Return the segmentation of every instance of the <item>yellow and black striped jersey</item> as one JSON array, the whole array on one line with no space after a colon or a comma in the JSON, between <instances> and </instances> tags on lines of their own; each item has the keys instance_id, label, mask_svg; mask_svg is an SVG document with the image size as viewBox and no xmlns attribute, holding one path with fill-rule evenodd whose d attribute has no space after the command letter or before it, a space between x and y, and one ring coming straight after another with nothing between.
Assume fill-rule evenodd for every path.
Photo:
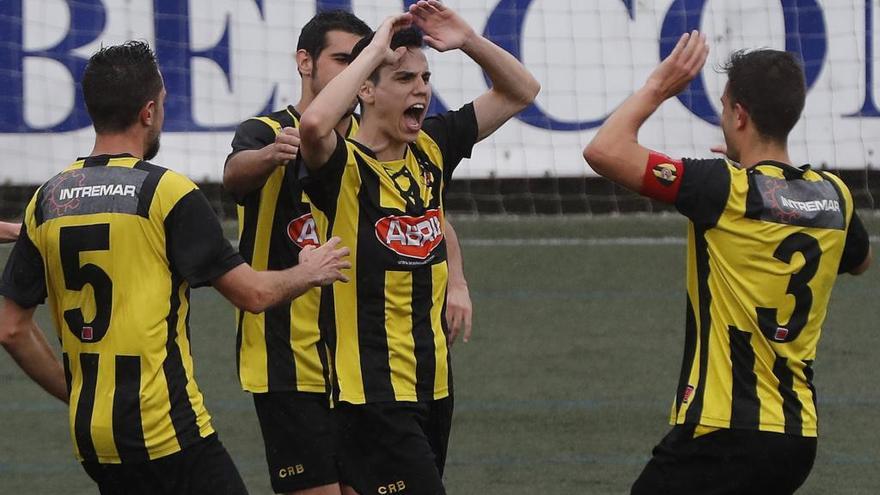
<instances>
[{"instance_id":1,"label":"yellow and black striped jersey","mask_svg":"<svg viewBox=\"0 0 880 495\"><path fill-rule=\"evenodd\" d=\"M329 223L326 236L340 236L343 245L351 249L351 281L324 291L322 326L326 331L335 371L334 396L337 400L356 404L387 401L424 401L446 397L451 391L450 366L445 334L445 307L447 280L446 244L443 234L444 212L444 192L454 169L462 159L469 156L477 137L477 126L473 106L469 104L461 109L426 119L416 141L409 145L403 160L380 162L369 148L337 135L337 147L329 161L304 181L314 206L324 212Z\"/></svg>"},{"instance_id":2,"label":"yellow and black striped jersey","mask_svg":"<svg viewBox=\"0 0 880 495\"><path fill-rule=\"evenodd\" d=\"M214 432L194 377L189 335L190 287L204 285L244 262L224 237L217 218L201 191L185 176L127 155L104 155L80 159L44 184L37 192L26 209L22 233L7 264L0 292L28 309L49 299L50 311L62 345L64 367L70 396L69 420L77 458L104 463L138 462L173 454Z\"/></svg>"},{"instance_id":3,"label":"yellow and black striped jersey","mask_svg":"<svg viewBox=\"0 0 880 495\"><path fill-rule=\"evenodd\" d=\"M314 288L289 303L284 303L258 314L237 310L237 370L243 390L257 393L287 391L325 393L328 387L327 378L328 369L326 351L321 343L318 322L321 288ZM321 212L313 212L292 164L276 168L262 187L239 199L238 206L240 251L245 260L257 270L274 270L288 268L297 264L300 250L307 245L318 245L320 241L314 216ZM240 151L261 149L274 142L277 135L283 127L299 127L299 115L293 106L283 110L247 120L239 126L233 139L231 157ZM357 130L358 120L352 115L349 134Z\"/></svg>"},{"instance_id":4,"label":"yellow and black striped jersey","mask_svg":"<svg viewBox=\"0 0 880 495\"><path fill-rule=\"evenodd\" d=\"M654 160L661 155L653 154L643 193L674 202L677 209L690 219L688 236L686 334L682 371L671 415L672 424L696 424L708 427L749 429L813 437L817 435L816 398L812 368L831 292L839 270L849 270L863 260L867 247L857 261L844 258L845 247L856 242L867 246L867 235L849 235L864 229L854 212L851 194L839 177L823 172L766 160L747 170L725 160Z\"/></svg>"}]
</instances>

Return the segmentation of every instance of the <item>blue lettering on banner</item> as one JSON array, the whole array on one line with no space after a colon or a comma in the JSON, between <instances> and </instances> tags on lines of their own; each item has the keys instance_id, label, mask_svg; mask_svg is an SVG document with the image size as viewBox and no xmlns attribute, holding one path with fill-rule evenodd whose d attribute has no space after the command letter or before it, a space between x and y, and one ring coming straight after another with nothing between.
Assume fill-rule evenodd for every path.
<instances>
[{"instance_id":1,"label":"blue lettering on banner","mask_svg":"<svg viewBox=\"0 0 880 495\"><path fill-rule=\"evenodd\" d=\"M321 12L333 10L343 10L351 12L352 10L351 0L316 0L316 12Z\"/></svg>"},{"instance_id":2,"label":"blue lettering on banner","mask_svg":"<svg viewBox=\"0 0 880 495\"><path fill-rule=\"evenodd\" d=\"M98 39L106 24L106 10L100 0L79 0L66 2L70 12L70 27L64 37L54 46L47 49L31 51L24 51L23 10L23 0L5 0L0 3L0 44L3 48L0 52L0 87L2 91L0 98L0 133L66 132L89 126L91 122L86 111L83 96L77 83L74 92L74 105L71 111L60 123L44 128L34 128L25 121L24 78L24 60L28 57L43 58L57 61L67 69L74 81L79 81L88 60L72 51Z\"/></svg>"},{"instance_id":3,"label":"blue lettering on banner","mask_svg":"<svg viewBox=\"0 0 880 495\"><path fill-rule=\"evenodd\" d=\"M40 127L28 124L25 119L24 61L30 57L56 61L66 68L75 82L80 80L88 58L73 52L99 39L107 25L107 8L101 0L69 0L65 2L70 12L70 26L60 41L50 48L27 51L24 46L23 0L0 1L0 43L5 47L0 52L0 133L66 132L88 127L90 123L78 82L75 86L73 108L56 124ZM192 59L200 58L212 61L225 75L227 83L232 88L230 49L230 16L225 19L223 34L215 46L202 50L193 50L190 32L190 2L183 0L152 0L154 9L155 49L161 64L168 93L165 132L204 132L233 130L235 125L204 125L195 121ZM778 0L783 12L785 32L785 49L799 54L803 60L808 89L814 87L823 67L828 49L826 21L818 0ZM488 17L483 34L519 59L522 55L523 27L533 0L499 0ZM659 43L659 58L663 59L670 53L681 33L699 28L707 0L673 0L663 19ZM846 118L878 118L880 113L874 94L874 64L873 33L874 5L872 0L864 0L865 26L864 46L865 92L861 108ZM567 120L554 117L537 104L532 104L518 116L519 120L534 127L557 131L578 131L597 128L608 116L593 120ZM704 78L700 74L678 98L689 111L702 120L717 125L719 117L708 96ZM335 9L352 10L352 0L315 0L316 11ZM277 86L273 86L260 113L271 112L277 91ZM447 106L436 93L429 110L433 112L446 112ZM630 19L636 19L635 0L620 0ZM253 0L261 16L265 17L263 0ZM416 0L402 0L402 7L406 8Z\"/></svg>"},{"instance_id":4,"label":"blue lettering on banner","mask_svg":"<svg viewBox=\"0 0 880 495\"><path fill-rule=\"evenodd\" d=\"M532 0L501 0L491 14L484 31L484 36L503 48L521 61L521 54L522 34L525 17ZM537 103L533 103L520 113L518 118L525 123L537 127L551 130L568 131L579 131L599 127L608 116L596 120L580 121L567 121L554 118L541 109ZM631 20L635 18L635 8L632 0L622 0ZM491 83L485 73L487 84Z\"/></svg>"},{"instance_id":5,"label":"blue lettering on banner","mask_svg":"<svg viewBox=\"0 0 880 495\"><path fill-rule=\"evenodd\" d=\"M205 126L195 122L193 110L193 92L191 60L196 57L208 59L217 64L226 77L227 82L231 87L229 49L229 16L226 17L223 35L216 46L200 51L191 49L190 28L189 1L169 0L154 0L154 19L156 36L155 51L161 65L167 92L166 112L164 128L165 132L189 132L234 130L236 125ZM266 114L273 110L276 89L274 86L266 104L259 114ZM262 0L255 0L261 15L263 15Z\"/></svg>"},{"instance_id":6,"label":"blue lettering on banner","mask_svg":"<svg viewBox=\"0 0 880 495\"><path fill-rule=\"evenodd\" d=\"M873 54L873 0L864 0L865 10L864 14L865 22L865 42L864 46L865 50L865 98L862 106L860 110L852 114L843 115L845 117L868 117L873 118L880 117L880 111L876 106L873 92L874 76L873 66L876 61Z\"/></svg>"},{"instance_id":7,"label":"blue lettering on banner","mask_svg":"<svg viewBox=\"0 0 880 495\"><path fill-rule=\"evenodd\" d=\"M827 50L826 31L823 13L816 0L781 0L785 27L785 49L800 55L804 65L806 82L808 90L814 85L822 68ZM661 29L660 50L660 60L664 59L671 53L681 34L699 29L706 0L675 0L667 12ZM715 125L719 125L719 116L709 100L702 73L690 83L688 88L676 97L695 115L705 121Z\"/></svg>"}]
</instances>

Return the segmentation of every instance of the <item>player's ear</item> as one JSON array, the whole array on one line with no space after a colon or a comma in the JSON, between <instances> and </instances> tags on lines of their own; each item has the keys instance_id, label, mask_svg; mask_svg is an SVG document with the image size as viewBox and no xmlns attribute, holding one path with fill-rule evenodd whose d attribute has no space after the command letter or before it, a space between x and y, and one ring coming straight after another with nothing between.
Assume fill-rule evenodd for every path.
<instances>
[{"instance_id":1,"label":"player's ear","mask_svg":"<svg viewBox=\"0 0 880 495\"><path fill-rule=\"evenodd\" d=\"M156 113L158 108L156 100L150 100L143 106L139 113L139 122L143 125L147 127L152 126L156 118Z\"/></svg>"},{"instance_id":2,"label":"player's ear","mask_svg":"<svg viewBox=\"0 0 880 495\"><path fill-rule=\"evenodd\" d=\"M372 104L375 99L375 86L373 82L368 79L362 85L358 92L358 98L362 104Z\"/></svg>"},{"instance_id":3,"label":"player's ear","mask_svg":"<svg viewBox=\"0 0 880 495\"><path fill-rule=\"evenodd\" d=\"M312 77L313 67L313 60L310 54L304 49L299 49L295 55L297 66L298 71L301 77Z\"/></svg>"},{"instance_id":4,"label":"player's ear","mask_svg":"<svg viewBox=\"0 0 880 495\"><path fill-rule=\"evenodd\" d=\"M735 103L733 107L734 119L736 129L743 129L746 125L750 117L746 108L739 103Z\"/></svg>"}]
</instances>

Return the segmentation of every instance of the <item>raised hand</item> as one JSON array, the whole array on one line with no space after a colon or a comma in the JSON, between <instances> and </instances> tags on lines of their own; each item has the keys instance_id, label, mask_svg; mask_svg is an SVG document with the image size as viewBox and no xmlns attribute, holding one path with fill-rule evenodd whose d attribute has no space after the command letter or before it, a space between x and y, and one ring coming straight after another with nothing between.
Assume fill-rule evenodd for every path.
<instances>
[{"instance_id":1,"label":"raised hand","mask_svg":"<svg viewBox=\"0 0 880 495\"><path fill-rule=\"evenodd\" d=\"M299 264L307 273L307 278L313 286L325 286L337 281L348 282L349 278L340 271L351 268L351 263L345 259L350 253L348 247L336 248L342 240L338 237L333 237L317 249L313 246L307 246L299 253Z\"/></svg>"},{"instance_id":2,"label":"raised hand","mask_svg":"<svg viewBox=\"0 0 880 495\"><path fill-rule=\"evenodd\" d=\"M461 48L475 33L472 27L455 12L436 0L421 0L410 6L409 12L412 16L413 21L424 33L424 41L430 46L440 52Z\"/></svg>"},{"instance_id":3,"label":"raised hand","mask_svg":"<svg viewBox=\"0 0 880 495\"><path fill-rule=\"evenodd\" d=\"M370 46L382 51L383 55L383 62L387 64L396 64L406 51L406 47L401 47L394 51L390 47L392 37L399 31L407 28L411 26L413 22L413 17L408 13L403 13L386 18L377 29L371 42Z\"/></svg>"},{"instance_id":4,"label":"raised hand","mask_svg":"<svg viewBox=\"0 0 880 495\"><path fill-rule=\"evenodd\" d=\"M284 127L277 135L274 143L270 144L267 148L271 161L278 165L282 165L289 161L295 160L300 144L300 139L299 130L293 127Z\"/></svg>"},{"instance_id":5,"label":"raised hand","mask_svg":"<svg viewBox=\"0 0 880 495\"><path fill-rule=\"evenodd\" d=\"M700 73L706 61L709 50L705 35L695 30L690 33L684 33L668 57L662 61L649 77L646 85L651 87L664 99L677 95Z\"/></svg>"}]
</instances>

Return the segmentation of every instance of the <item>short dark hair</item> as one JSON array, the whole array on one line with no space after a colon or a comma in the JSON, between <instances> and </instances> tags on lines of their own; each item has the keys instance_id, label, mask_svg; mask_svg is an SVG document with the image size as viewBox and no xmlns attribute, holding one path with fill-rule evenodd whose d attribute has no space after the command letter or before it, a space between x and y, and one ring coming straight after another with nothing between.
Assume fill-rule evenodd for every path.
<instances>
[{"instance_id":1,"label":"short dark hair","mask_svg":"<svg viewBox=\"0 0 880 495\"><path fill-rule=\"evenodd\" d=\"M422 48L424 45L422 32L416 28L410 27L399 31L392 36L390 47L393 50L401 47L414 48ZM351 58L353 60L369 45L373 38L373 32L360 40L352 49ZM379 67L367 78L375 84L379 82Z\"/></svg>"},{"instance_id":2,"label":"short dark hair","mask_svg":"<svg viewBox=\"0 0 880 495\"><path fill-rule=\"evenodd\" d=\"M731 105L738 103L747 110L759 133L776 141L786 142L789 133L798 121L805 104L806 88L803 67L794 53L768 49L751 50L740 50L732 53L727 63L720 69L728 75L727 93Z\"/></svg>"},{"instance_id":3,"label":"short dark hair","mask_svg":"<svg viewBox=\"0 0 880 495\"><path fill-rule=\"evenodd\" d=\"M310 19L302 29L298 39L297 50L305 50L313 59L317 59L326 46L326 33L336 30L361 36L369 35L372 31L366 23L350 12L342 10L332 10L318 13Z\"/></svg>"},{"instance_id":4,"label":"short dark hair","mask_svg":"<svg viewBox=\"0 0 880 495\"><path fill-rule=\"evenodd\" d=\"M145 41L130 41L120 45L103 47L89 59L82 78L82 89L86 106L97 133L111 133L123 131L136 122L140 110L151 100L156 100L163 87L163 83L155 55Z\"/></svg>"}]
</instances>

